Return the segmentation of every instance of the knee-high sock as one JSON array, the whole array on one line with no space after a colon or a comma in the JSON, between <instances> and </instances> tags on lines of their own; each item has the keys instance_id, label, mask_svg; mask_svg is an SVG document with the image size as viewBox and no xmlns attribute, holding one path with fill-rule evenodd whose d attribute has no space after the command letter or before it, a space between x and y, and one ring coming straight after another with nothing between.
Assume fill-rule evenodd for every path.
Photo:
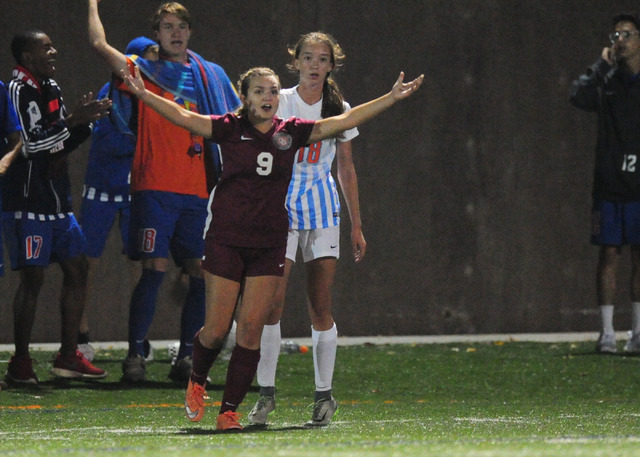
<instances>
[{"instance_id":1,"label":"knee-high sock","mask_svg":"<svg viewBox=\"0 0 640 457\"><path fill-rule=\"evenodd\" d=\"M635 334L640 333L640 302L633 302L632 305L632 334Z\"/></svg>"},{"instance_id":2,"label":"knee-high sock","mask_svg":"<svg viewBox=\"0 0 640 457\"><path fill-rule=\"evenodd\" d=\"M607 334L614 334L613 320L614 310L614 305L600 305L600 312L602 329L602 333Z\"/></svg>"},{"instance_id":3,"label":"knee-high sock","mask_svg":"<svg viewBox=\"0 0 640 457\"><path fill-rule=\"evenodd\" d=\"M337 328L335 322L331 329L324 331L317 331L312 328L313 355L315 375L316 392L319 392L331 390L337 349Z\"/></svg>"},{"instance_id":4,"label":"knee-high sock","mask_svg":"<svg viewBox=\"0 0 640 457\"><path fill-rule=\"evenodd\" d=\"M223 413L230 410L235 411L242 401L250 388L255 375L260 357L260 349L252 350L240 346L236 344L229 362L225 386L220 412Z\"/></svg>"},{"instance_id":5,"label":"knee-high sock","mask_svg":"<svg viewBox=\"0 0 640 457\"><path fill-rule=\"evenodd\" d=\"M281 331L280 322L273 325L265 325L263 331L261 340L260 357L257 370L257 380L260 387L275 387L275 379L281 343Z\"/></svg>"},{"instance_id":6,"label":"knee-high sock","mask_svg":"<svg viewBox=\"0 0 640 457\"><path fill-rule=\"evenodd\" d=\"M193 346L194 336L204 324L205 314L205 288L204 279L191 276L189 278L189 288L182 311L181 322L180 345L177 357L179 359L193 354Z\"/></svg>"},{"instance_id":7,"label":"knee-high sock","mask_svg":"<svg viewBox=\"0 0 640 457\"><path fill-rule=\"evenodd\" d=\"M155 309L157 296L159 289L164 277L165 272L148 269L143 269L142 274L132 294L129 313L129 355L134 355L138 354L144 356L144 350L143 343L152 322Z\"/></svg>"},{"instance_id":8,"label":"knee-high sock","mask_svg":"<svg viewBox=\"0 0 640 457\"><path fill-rule=\"evenodd\" d=\"M205 386L211 367L217 358L223 346L220 346L212 349L204 347L201 343L199 337L199 333L196 333L193 340L193 359L192 372L190 376L192 381Z\"/></svg>"}]
</instances>

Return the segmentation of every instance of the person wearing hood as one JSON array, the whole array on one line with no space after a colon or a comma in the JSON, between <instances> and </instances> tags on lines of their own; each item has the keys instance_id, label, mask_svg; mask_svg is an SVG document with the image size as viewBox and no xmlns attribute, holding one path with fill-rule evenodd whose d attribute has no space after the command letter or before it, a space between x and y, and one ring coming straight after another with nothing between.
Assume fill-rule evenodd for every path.
<instances>
[{"instance_id":1,"label":"person wearing hood","mask_svg":"<svg viewBox=\"0 0 640 457\"><path fill-rule=\"evenodd\" d=\"M82 197L82 203L79 221L87 241L87 249L85 253L88 261L87 286L87 295L85 299L85 308L80 325L78 340L79 349L89 361L93 360L95 349L91 346L89 334L90 327L87 309L91 300L96 269L100 258L103 254L108 236L116 220L123 245L122 252L126 255L130 215L130 195L129 188L131 167L137 138L137 105L133 97L127 92L118 90L118 77L114 75L99 91L97 99L109 98L114 102L109 116L95 122L92 131L90 147ZM157 60L159 47L156 42L143 36L131 40L124 53L129 56L139 56L148 60ZM137 262L130 262L129 269L132 278L138 278L140 274ZM150 356L151 347L147 345L146 358ZM103 303L99 305L113 307L112 303Z\"/></svg>"}]
</instances>

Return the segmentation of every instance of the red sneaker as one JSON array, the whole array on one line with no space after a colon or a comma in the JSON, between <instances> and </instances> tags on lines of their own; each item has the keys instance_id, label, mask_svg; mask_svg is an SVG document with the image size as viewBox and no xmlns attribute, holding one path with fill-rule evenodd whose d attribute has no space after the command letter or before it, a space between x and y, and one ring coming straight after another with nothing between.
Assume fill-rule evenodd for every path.
<instances>
[{"instance_id":1,"label":"red sneaker","mask_svg":"<svg viewBox=\"0 0 640 457\"><path fill-rule=\"evenodd\" d=\"M7 369L5 380L10 383L21 384L25 384L38 385L38 379L33 370L33 360L29 357L18 357L14 355L10 360Z\"/></svg>"},{"instance_id":2,"label":"red sneaker","mask_svg":"<svg viewBox=\"0 0 640 457\"><path fill-rule=\"evenodd\" d=\"M63 358L60 353L57 354L51 372L54 376L62 378L102 379L106 377L107 373L91 364L80 351L76 351L75 355Z\"/></svg>"},{"instance_id":3,"label":"red sneaker","mask_svg":"<svg viewBox=\"0 0 640 457\"><path fill-rule=\"evenodd\" d=\"M188 419L193 422L197 422L201 420L205 413L204 398L208 396L203 386L189 379L188 387L185 398L185 410Z\"/></svg>"},{"instance_id":4,"label":"red sneaker","mask_svg":"<svg viewBox=\"0 0 640 457\"><path fill-rule=\"evenodd\" d=\"M217 430L241 430L244 428L240 425L239 420L240 414L236 412L232 411L226 411L226 412L219 414L217 418Z\"/></svg>"}]
</instances>

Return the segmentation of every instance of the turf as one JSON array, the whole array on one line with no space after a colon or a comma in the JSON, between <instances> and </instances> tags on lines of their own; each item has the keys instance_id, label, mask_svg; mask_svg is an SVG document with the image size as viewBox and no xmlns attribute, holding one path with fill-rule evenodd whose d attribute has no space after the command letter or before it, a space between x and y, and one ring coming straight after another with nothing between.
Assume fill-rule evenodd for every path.
<instances>
[{"instance_id":1,"label":"turf","mask_svg":"<svg viewBox=\"0 0 640 457\"><path fill-rule=\"evenodd\" d=\"M60 382L48 375L53 354L42 352L33 353L41 385L34 389L11 389L0 392L0 455L5 456L126 456L248 456L487 456L640 456L640 358L620 355L598 355L593 352L594 343L530 343L498 342L477 344L373 345L339 347L333 391L341 406L330 427L309 430L302 426L310 416L313 396L312 354L281 355L279 367L277 407L267 428L247 428L239 433L219 433L214 428L227 362L217 362L212 371L211 404L202 422L194 425L186 420L183 410L184 388L167 380L169 356L161 356L147 366L149 380L144 386L127 386L119 382L122 351L99 351L96 364L111 372L106 380L95 382ZM239 411L246 415L258 396L254 388ZM0 353L0 361L8 359L9 353ZM7 362L0 362L3 372Z\"/></svg>"}]
</instances>

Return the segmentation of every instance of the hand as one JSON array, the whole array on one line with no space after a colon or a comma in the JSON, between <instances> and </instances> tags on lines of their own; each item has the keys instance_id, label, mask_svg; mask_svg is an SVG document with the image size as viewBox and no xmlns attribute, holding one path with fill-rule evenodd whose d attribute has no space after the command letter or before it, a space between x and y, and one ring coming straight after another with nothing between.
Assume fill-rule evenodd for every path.
<instances>
[{"instance_id":1,"label":"hand","mask_svg":"<svg viewBox=\"0 0 640 457\"><path fill-rule=\"evenodd\" d=\"M121 70L121 76L124 81L132 94L142 100L144 95L146 91L142 77L141 77L139 68L136 65L134 68L134 74L132 75L128 68L125 70Z\"/></svg>"},{"instance_id":2,"label":"hand","mask_svg":"<svg viewBox=\"0 0 640 457\"><path fill-rule=\"evenodd\" d=\"M611 65L614 65L616 62L615 48L613 47L610 48L606 47L602 50L601 56L603 60L604 60Z\"/></svg>"},{"instance_id":3,"label":"hand","mask_svg":"<svg viewBox=\"0 0 640 457\"><path fill-rule=\"evenodd\" d=\"M417 78L410 82L406 83L403 82L404 78L404 72L400 72L400 74L392 89L391 94L395 102L406 98L410 96L419 89L422 83L424 78L424 73Z\"/></svg>"},{"instance_id":4,"label":"hand","mask_svg":"<svg viewBox=\"0 0 640 457\"><path fill-rule=\"evenodd\" d=\"M82 97L71 115L67 119L67 124L71 127L78 125L88 124L94 121L107 116L111 107L112 103L110 99L106 98L99 100L95 100L92 91Z\"/></svg>"},{"instance_id":5,"label":"hand","mask_svg":"<svg viewBox=\"0 0 640 457\"><path fill-rule=\"evenodd\" d=\"M365 256L367 244L364 238L363 234L361 230L352 229L351 240L352 238L352 250L354 257L356 263L360 262Z\"/></svg>"}]
</instances>

